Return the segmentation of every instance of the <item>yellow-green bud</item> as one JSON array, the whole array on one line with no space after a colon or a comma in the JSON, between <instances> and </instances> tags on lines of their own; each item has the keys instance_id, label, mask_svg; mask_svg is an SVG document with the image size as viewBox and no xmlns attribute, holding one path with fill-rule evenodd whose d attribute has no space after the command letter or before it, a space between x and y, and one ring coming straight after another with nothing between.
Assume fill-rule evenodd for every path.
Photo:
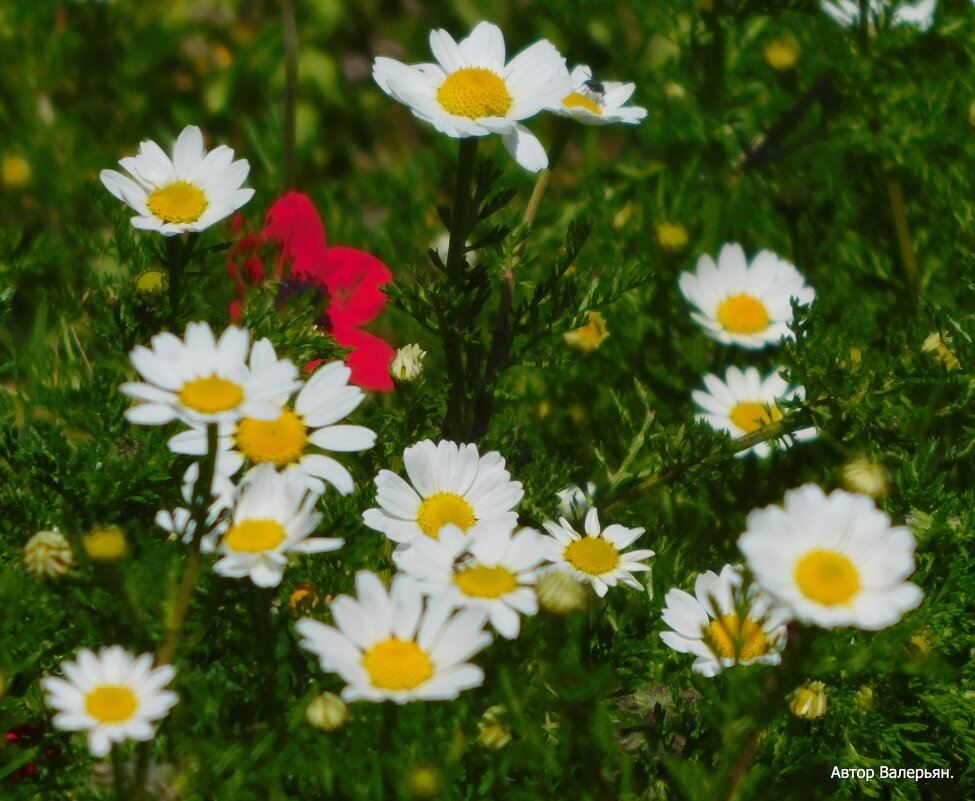
<instances>
[{"instance_id":1,"label":"yellow-green bud","mask_svg":"<svg viewBox=\"0 0 975 801\"><path fill-rule=\"evenodd\" d=\"M313 727L326 732L332 732L342 727L348 719L349 713L347 705L335 694L326 692L314 698L308 705L305 711L306 721Z\"/></svg>"}]
</instances>

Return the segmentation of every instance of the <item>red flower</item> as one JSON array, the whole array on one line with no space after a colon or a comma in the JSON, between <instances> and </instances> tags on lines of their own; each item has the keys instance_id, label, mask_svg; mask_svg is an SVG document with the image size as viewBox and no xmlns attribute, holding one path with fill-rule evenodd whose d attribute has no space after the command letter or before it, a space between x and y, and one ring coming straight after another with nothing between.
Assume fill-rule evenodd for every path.
<instances>
[{"instance_id":1,"label":"red flower","mask_svg":"<svg viewBox=\"0 0 975 801\"><path fill-rule=\"evenodd\" d=\"M260 235L246 234L228 251L228 268L234 280L238 296L231 308L232 317L238 318L243 297L249 284L261 283L268 277L260 253L260 245L269 243L280 246L281 252L274 270L275 277L283 282L282 298L310 287L323 298L322 315L318 324L343 347L354 348L345 360L352 372L351 381L366 389L388 391L394 389L388 368L396 351L381 339L360 329L381 313L388 299L380 287L392 281L392 273L378 258L364 251L349 247L327 247L325 227L309 198L302 193L290 192L275 202L268 212L265 226ZM241 231L243 219L237 216L234 221L235 230Z\"/></svg>"}]
</instances>

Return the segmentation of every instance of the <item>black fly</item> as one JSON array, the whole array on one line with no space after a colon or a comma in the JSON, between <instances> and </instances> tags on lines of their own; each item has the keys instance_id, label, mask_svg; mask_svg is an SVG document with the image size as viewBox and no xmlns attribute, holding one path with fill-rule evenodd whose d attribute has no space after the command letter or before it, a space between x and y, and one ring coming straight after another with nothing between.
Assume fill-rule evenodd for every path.
<instances>
[{"instance_id":1,"label":"black fly","mask_svg":"<svg viewBox=\"0 0 975 801\"><path fill-rule=\"evenodd\" d=\"M605 87L603 83L591 78L583 82L584 87L594 94L600 96L605 95Z\"/></svg>"}]
</instances>

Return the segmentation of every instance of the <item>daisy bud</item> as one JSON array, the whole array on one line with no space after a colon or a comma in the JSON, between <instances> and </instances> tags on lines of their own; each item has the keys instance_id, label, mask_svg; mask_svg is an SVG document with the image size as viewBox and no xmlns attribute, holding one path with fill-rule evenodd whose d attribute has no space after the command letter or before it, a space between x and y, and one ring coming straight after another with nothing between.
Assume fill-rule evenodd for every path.
<instances>
[{"instance_id":1,"label":"daisy bud","mask_svg":"<svg viewBox=\"0 0 975 801\"><path fill-rule=\"evenodd\" d=\"M855 700L858 707L864 711L872 709L876 703L876 695L873 689L868 685L864 685L859 688L855 694Z\"/></svg>"},{"instance_id":2,"label":"daisy bud","mask_svg":"<svg viewBox=\"0 0 975 801\"><path fill-rule=\"evenodd\" d=\"M68 572L73 564L74 559L71 547L64 535L56 530L39 531L27 541L24 548L24 563L27 571L40 578L56 578Z\"/></svg>"},{"instance_id":3,"label":"daisy bud","mask_svg":"<svg viewBox=\"0 0 975 801\"><path fill-rule=\"evenodd\" d=\"M161 294L168 286L168 277L165 271L154 269L150 269L142 272L135 278L135 287L138 292L143 295L150 296Z\"/></svg>"},{"instance_id":4,"label":"daisy bud","mask_svg":"<svg viewBox=\"0 0 975 801\"><path fill-rule=\"evenodd\" d=\"M797 63L800 51L798 46L794 41L787 39L772 39L763 46L763 53L765 60L769 66L778 71L786 71L792 69Z\"/></svg>"},{"instance_id":5,"label":"daisy bud","mask_svg":"<svg viewBox=\"0 0 975 801\"><path fill-rule=\"evenodd\" d=\"M656 227L656 233L658 242L663 249L674 252L680 251L685 248L689 241L689 235L687 229L679 223L669 222L661 222Z\"/></svg>"},{"instance_id":6,"label":"daisy bud","mask_svg":"<svg viewBox=\"0 0 975 801\"><path fill-rule=\"evenodd\" d=\"M348 719L349 713L347 705L335 694L327 692L316 697L310 702L305 711L306 721L312 726L322 731L329 732L335 731L343 726Z\"/></svg>"},{"instance_id":7,"label":"daisy bud","mask_svg":"<svg viewBox=\"0 0 975 801\"><path fill-rule=\"evenodd\" d=\"M790 707L792 712L798 717L812 720L825 715L827 708L827 700L824 683L817 681L807 681L793 692Z\"/></svg>"},{"instance_id":8,"label":"daisy bud","mask_svg":"<svg viewBox=\"0 0 975 801\"><path fill-rule=\"evenodd\" d=\"M489 751L500 751L510 743L512 739L510 731L501 723L500 719L507 711L504 705L498 704L488 708L477 723L479 734L477 738L477 743Z\"/></svg>"},{"instance_id":9,"label":"daisy bud","mask_svg":"<svg viewBox=\"0 0 975 801\"><path fill-rule=\"evenodd\" d=\"M865 457L861 456L845 464L841 471L841 476L844 487L851 492L856 492L877 499L885 495L889 490L890 476L884 466Z\"/></svg>"},{"instance_id":10,"label":"daisy bud","mask_svg":"<svg viewBox=\"0 0 975 801\"><path fill-rule=\"evenodd\" d=\"M0 165L0 176L4 185L9 188L14 189L21 188L29 183L31 178L32 172L30 164L24 157L17 155L8 155L4 156Z\"/></svg>"},{"instance_id":11,"label":"daisy bud","mask_svg":"<svg viewBox=\"0 0 975 801\"><path fill-rule=\"evenodd\" d=\"M406 783L412 798L423 799L434 798L442 794L443 788L443 773L439 768L427 765L414 765L409 770L406 777Z\"/></svg>"},{"instance_id":12,"label":"daisy bud","mask_svg":"<svg viewBox=\"0 0 975 801\"><path fill-rule=\"evenodd\" d=\"M595 351L609 335L605 319L598 311L590 311L585 325L563 334L566 344L585 352Z\"/></svg>"},{"instance_id":13,"label":"daisy bud","mask_svg":"<svg viewBox=\"0 0 975 801\"><path fill-rule=\"evenodd\" d=\"M118 526L106 526L93 529L83 540L83 546L89 558L95 562L114 563L124 558L128 550L128 544L123 532Z\"/></svg>"},{"instance_id":14,"label":"daisy bud","mask_svg":"<svg viewBox=\"0 0 975 801\"><path fill-rule=\"evenodd\" d=\"M536 592L540 605L549 612L564 615L580 611L586 607L588 600L588 595L585 585L577 580L569 573L556 570L549 570L541 576L536 587Z\"/></svg>"},{"instance_id":15,"label":"daisy bud","mask_svg":"<svg viewBox=\"0 0 975 801\"><path fill-rule=\"evenodd\" d=\"M416 344L410 344L397 350L396 354L390 366L390 374L397 383L413 383L422 372L424 359L427 354Z\"/></svg>"}]
</instances>

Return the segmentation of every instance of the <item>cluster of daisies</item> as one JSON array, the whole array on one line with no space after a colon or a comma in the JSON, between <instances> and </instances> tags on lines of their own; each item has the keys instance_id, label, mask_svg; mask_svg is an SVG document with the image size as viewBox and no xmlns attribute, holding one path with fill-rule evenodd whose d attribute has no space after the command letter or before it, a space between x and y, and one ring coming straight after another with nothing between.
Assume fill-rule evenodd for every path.
<instances>
[{"instance_id":1,"label":"cluster of daisies","mask_svg":"<svg viewBox=\"0 0 975 801\"><path fill-rule=\"evenodd\" d=\"M507 150L520 166L535 173L549 165L544 146L521 122L546 110L588 125L603 125L617 122L635 125L646 116L646 108L626 105L635 88L635 84L596 80L588 66L580 64L570 71L553 43L541 39L507 60L504 36L496 25L481 21L468 36L457 43L444 29L431 31L430 48L436 62L410 65L382 56L374 61L373 76L384 92L409 107L412 113L451 138L482 137L499 133Z\"/></svg>"},{"instance_id":2,"label":"cluster of daisies","mask_svg":"<svg viewBox=\"0 0 975 801\"><path fill-rule=\"evenodd\" d=\"M890 518L867 496L836 489L827 496L819 486L808 484L786 493L783 504L751 511L737 543L752 578L748 580L741 565L725 565L718 574L708 571L697 576L693 595L675 588L666 594L662 620L672 629L659 635L674 650L695 655L693 670L709 678L736 664L778 663L786 643L789 620L825 628L852 627L873 631L892 625L921 603L923 592L907 579L914 571L915 538L906 526L893 526Z\"/></svg>"},{"instance_id":3,"label":"cluster of daisies","mask_svg":"<svg viewBox=\"0 0 975 801\"><path fill-rule=\"evenodd\" d=\"M335 626L306 618L296 624L304 646L317 655L324 671L337 673L347 684L341 696L346 700L397 701L448 699L483 682L483 671L467 660L492 642L487 623L504 638L513 639L521 632L521 616L534 616L539 606L537 586L552 575L590 584L600 597L618 583L641 588L633 573L650 569L644 562L655 554L650 550L626 550L644 533L644 529L600 524L596 509L588 511L581 534L565 519L544 522L545 533L519 526L516 508L523 496L522 484L512 479L499 452L480 453L475 445L424 440L405 449L403 459L406 478L385 469L375 478L377 507L364 511L364 523L396 544L392 556L397 572L388 592L377 575L364 571L356 575L356 598L341 595L330 604Z\"/></svg>"},{"instance_id":4,"label":"cluster of daisies","mask_svg":"<svg viewBox=\"0 0 975 801\"><path fill-rule=\"evenodd\" d=\"M741 245L728 242L719 252L717 262L706 254L700 256L694 273L681 274L679 285L684 296L695 308L691 316L716 342L757 350L793 337L788 325L792 320L792 298L805 305L814 301L815 293L795 267L768 250L759 251L749 262ZM704 390L695 390L691 395L701 410L696 416L718 430L726 431L733 437L743 436L781 418L780 402L804 399L804 388L789 386L778 368L764 376L754 367L729 366L723 378L712 373L704 376ZM753 453L760 457L768 456L772 448L766 443L759 443L737 455ZM816 437L816 428L808 427L792 433L791 438L801 441Z\"/></svg>"},{"instance_id":5,"label":"cluster of daisies","mask_svg":"<svg viewBox=\"0 0 975 801\"><path fill-rule=\"evenodd\" d=\"M346 683L342 699L410 701L452 698L483 681L483 671L466 660L492 642L487 623L506 639L519 636L522 616L538 612L535 584L546 570L591 585L599 596L618 583L641 587L632 573L644 570L653 550L627 550L645 529L600 524L595 508L589 511L581 534L565 519L545 523L546 533L519 527L516 508L523 496L522 484L512 479L497 451L481 455L475 445L424 441L407 448L402 456L408 480L385 469L375 478L378 508L366 510L363 522L395 543L393 560L398 571L389 590L377 574L364 570L355 576L356 597L340 596L330 603L334 627L306 617L296 624L304 646L318 657L324 671L337 673ZM267 338L251 343L249 332L231 325L217 337L207 323L191 323L182 338L163 332L131 352L131 361L142 381L123 384L120 390L136 402L125 414L131 422L147 425L180 424L183 429L168 439L171 452L198 457L184 475L182 489L187 506L158 512L156 522L174 538L215 557L213 572L231 579L248 579L260 587L277 587L292 555L335 551L345 543L339 538L313 536L323 520L315 508L328 487L346 495L355 488L351 473L333 454L367 450L376 442L371 429L341 422L363 402L363 390L349 384L350 369L339 361L321 366L302 382L295 364L279 356ZM91 753L104 756L115 741L147 738L177 700L168 688L175 669L112 645L96 653L86 649L61 666L63 676L43 680L58 728L87 732ZM201 486L212 471L210 486Z\"/></svg>"}]
</instances>

